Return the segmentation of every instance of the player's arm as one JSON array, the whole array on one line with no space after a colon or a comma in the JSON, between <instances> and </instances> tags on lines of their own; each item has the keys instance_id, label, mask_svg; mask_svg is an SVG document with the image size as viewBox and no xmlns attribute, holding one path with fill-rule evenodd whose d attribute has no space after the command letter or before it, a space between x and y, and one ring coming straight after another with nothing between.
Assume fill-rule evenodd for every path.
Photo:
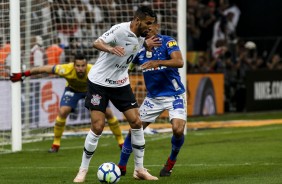
<instances>
[{"instance_id":1,"label":"player's arm","mask_svg":"<svg viewBox=\"0 0 282 184\"><path fill-rule=\"evenodd\" d=\"M182 68L184 64L184 62L182 58L182 55L180 51L175 51L171 53L171 59L167 60L153 60L146 62L143 64L141 66L142 69L147 69L154 68L162 66L178 68Z\"/></svg>"},{"instance_id":2,"label":"player's arm","mask_svg":"<svg viewBox=\"0 0 282 184\"><path fill-rule=\"evenodd\" d=\"M158 47L162 46L162 43L158 37L154 36L153 36L149 38L148 38L145 40L143 45L147 51L151 51L153 47Z\"/></svg>"},{"instance_id":3,"label":"player's arm","mask_svg":"<svg viewBox=\"0 0 282 184\"><path fill-rule=\"evenodd\" d=\"M44 66L32 68L30 71L31 75L41 74L45 73L49 74L53 74L53 69L54 65L44 65Z\"/></svg>"},{"instance_id":4,"label":"player's arm","mask_svg":"<svg viewBox=\"0 0 282 184\"><path fill-rule=\"evenodd\" d=\"M98 38L98 39L94 41L93 46L95 48L101 51L107 52L118 56L123 56L125 55L125 51L123 47L119 46L115 46L113 47L110 45L106 43L100 38Z\"/></svg>"},{"instance_id":5,"label":"player's arm","mask_svg":"<svg viewBox=\"0 0 282 184\"><path fill-rule=\"evenodd\" d=\"M22 81L26 78L24 77L28 77L32 75L47 73L48 74L53 74L53 69L54 65L46 65L39 67L35 67L30 70L25 71L21 73L12 73L11 77L10 75L10 80L13 82Z\"/></svg>"}]
</instances>

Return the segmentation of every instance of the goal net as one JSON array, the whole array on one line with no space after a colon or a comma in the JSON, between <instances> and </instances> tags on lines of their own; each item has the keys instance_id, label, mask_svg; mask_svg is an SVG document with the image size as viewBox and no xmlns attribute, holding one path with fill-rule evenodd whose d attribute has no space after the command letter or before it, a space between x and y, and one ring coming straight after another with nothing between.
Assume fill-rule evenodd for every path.
<instances>
[{"instance_id":1,"label":"goal net","mask_svg":"<svg viewBox=\"0 0 282 184\"><path fill-rule=\"evenodd\" d=\"M20 0L20 29L21 65L22 71L29 69L34 66L41 66L45 64L67 63L73 61L74 54L78 51L83 51L87 56L90 63L95 63L98 56L98 51L92 48L92 42L113 25L122 22L131 21L134 11L141 5L146 5L151 7L158 13L158 20L161 26L161 33L177 38L177 0L132 0L128 1L120 0L31 0ZM22 136L23 141L28 141L41 140L49 137L53 135L53 130L54 122L58 112L60 99L63 93L65 83L64 79L49 75L39 75L27 78L21 83L21 102ZM10 35L10 22L14 18L9 16L9 0L1 0L0 5L0 97L1 102L0 111L0 151L9 150L11 141L11 111L13 110L11 106L11 83L9 80L11 61L10 56L10 38L14 35ZM65 135L70 131L75 131L84 130L83 127L89 128L90 119L88 111L84 107L84 103L81 99L75 112L68 117ZM132 88L140 105L146 94L142 75L138 68L130 74ZM116 116L125 124L125 120L122 114L112 107ZM157 121L168 122L167 113L163 113ZM61 49L63 53L59 58L57 52ZM41 55L35 54L38 50L42 53Z\"/></svg>"}]
</instances>

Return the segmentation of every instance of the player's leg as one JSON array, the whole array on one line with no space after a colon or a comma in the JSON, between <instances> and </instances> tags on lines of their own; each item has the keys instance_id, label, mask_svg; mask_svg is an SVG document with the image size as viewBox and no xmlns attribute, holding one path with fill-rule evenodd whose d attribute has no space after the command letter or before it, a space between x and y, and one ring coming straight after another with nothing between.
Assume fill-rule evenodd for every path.
<instances>
[{"instance_id":1,"label":"player's leg","mask_svg":"<svg viewBox=\"0 0 282 184\"><path fill-rule=\"evenodd\" d=\"M122 148L120 155L120 160L118 164L118 168L119 167L121 171L121 175L124 176L126 173L126 166L128 162L130 155L132 152L131 139L131 135L130 131L129 131L126 137L123 145Z\"/></svg>"},{"instance_id":2,"label":"player's leg","mask_svg":"<svg viewBox=\"0 0 282 184\"><path fill-rule=\"evenodd\" d=\"M145 129L151 122L155 122L155 119L163 112L164 108L162 105L163 104L158 104L158 101L150 98L146 97L140 107L139 111L141 120L143 125L143 129ZM131 140L131 136L130 131L125 140L125 142L121 152L119 164L118 165L120 169L122 174L125 175L126 173L126 166L129 158L132 151ZM150 108L153 107L155 108Z\"/></svg>"},{"instance_id":3,"label":"player's leg","mask_svg":"<svg viewBox=\"0 0 282 184\"><path fill-rule=\"evenodd\" d=\"M143 163L144 159L145 145L145 141L144 134L141 121L139 117L138 110L137 108L133 108L135 109L130 109L124 112L124 114L130 125L131 129L131 140L132 150L134 154L134 172L133 176L135 179L150 180L158 180L158 178L154 176L151 175L144 167Z\"/></svg>"},{"instance_id":4,"label":"player's leg","mask_svg":"<svg viewBox=\"0 0 282 184\"><path fill-rule=\"evenodd\" d=\"M166 176L170 176L173 168L176 162L178 154L184 142L184 130L187 118L185 96L185 94L177 96L175 100L173 96L172 104L173 105L168 108L169 111L169 115L172 126L173 135L171 139L171 151L170 155L167 160L165 166L161 169L160 174L161 177Z\"/></svg>"},{"instance_id":5,"label":"player's leg","mask_svg":"<svg viewBox=\"0 0 282 184\"><path fill-rule=\"evenodd\" d=\"M74 111L77 106L78 101L83 98L85 98L86 93L76 92L71 89L72 88L66 87L63 95L62 96L60 103L60 107L58 116L57 116L54 128L54 140L51 149L50 148L48 152L50 153L54 153L58 152L59 149L61 144L61 138L63 134L65 128L66 122L66 120L69 114Z\"/></svg>"},{"instance_id":6,"label":"player's leg","mask_svg":"<svg viewBox=\"0 0 282 184\"><path fill-rule=\"evenodd\" d=\"M117 118L113 113L109 106L108 106L106 110L106 113L105 114L109 127L116 139L120 148L122 148L122 146L124 143L124 139L122 133L122 132L119 125L120 125L120 123Z\"/></svg>"},{"instance_id":7,"label":"player's leg","mask_svg":"<svg viewBox=\"0 0 282 184\"><path fill-rule=\"evenodd\" d=\"M135 171L134 170L136 178L146 180L157 180L158 178L154 176L147 172L143 165L144 154L145 144L144 134L141 121L139 115L137 102L130 86L131 85L126 85L128 86L121 87L116 91L112 91L112 94L116 94L110 99L115 106L124 114L131 128L131 139L132 147L134 155Z\"/></svg>"},{"instance_id":8,"label":"player's leg","mask_svg":"<svg viewBox=\"0 0 282 184\"><path fill-rule=\"evenodd\" d=\"M87 174L89 165L92 158L97 147L99 139L101 135L105 124L104 119L105 121L105 116L103 112L91 110L93 111L90 112L91 116L91 128L88 133L85 140L84 144L84 148L82 156L82 159L79 171L75 179L74 178L74 182L78 183L83 182L85 181L86 175Z\"/></svg>"},{"instance_id":9,"label":"player's leg","mask_svg":"<svg viewBox=\"0 0 282 184\"><path fill-rule=\"evenodd\" d=\"M131 131L129 131L126 137L123 145L122 148L120 156L120 160L118 164L118 168L119 167L121 171L121 175L124 176L126 173L126 167L130 156L132 152L131 135ZM150 123L143 122L143 129L145 129Z\"/></svg>"},{"instance_id":10,"label":"player's leg","mask_svg":"<svg viewBox=\"0 0 282 184\"><path fill-rule=\"evenodd\" d=\"M181 119L173 119L172 122L172 127L173 135L171 139L171 151L170 155L167 160L165 165L160 172L160 176L170 176L173 168L176 162L178 154L184 142L184 134L183 134L186 121L185 121Z\"/></svg>"},{"instance_id":11,"label":"player's leg","mask_svg":"<svg viewBox=\"0 0 282 184\"><path fill-rule=\"evenodd\" d=\"M47 151L50 153L54 153L58 152L61 144L61 138L63 134L65 127L66 123L66 119L69 114L70 113L72 108L69 106L61 106L59 110L59 114L56 118L55 124L54 127L54 137L52 147Z\"/></svg>"},{"instance_id":12,"label":"player's leg","mask_svg":"<svg viewBox=\"0 0 282 184\"><path fill-rule=\"evenodd\" d=\"M84 148L82 156L82 159L79 171L73 182L78 183L84 182L87 174L89 165L91 160L97 147L99 139L101 135L105 125L105 115L106 107L108 103L108 99L105 96L101 95L105 93L103 91L104 89L105 88L91 83L88 83L89 89L88 88L89 91L86 96L85 101L85 107L90 110L91 124L91 128L88 133L85 139Z\"/></svg>"}]
</instances>

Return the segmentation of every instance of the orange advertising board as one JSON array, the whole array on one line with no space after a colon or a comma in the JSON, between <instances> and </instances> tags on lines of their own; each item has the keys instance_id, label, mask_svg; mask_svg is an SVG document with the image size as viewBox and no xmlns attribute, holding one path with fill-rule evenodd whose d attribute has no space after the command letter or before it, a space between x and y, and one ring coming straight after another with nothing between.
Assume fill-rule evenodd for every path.
<instances>
[{"instance_id":1,"label":"orange advertising board","mask_svg":"<svg viewBox=\"0 0 282 184\"><path fill-rule=\"evenodd\" d=\"M219 73L212 73L210 74L189 74L187 77L187 87L189 91L189 96L187 101L188 105L188 115L202 115L223 114L224 112L224 78L223 74Z\"/></svg>"}]
</instances>

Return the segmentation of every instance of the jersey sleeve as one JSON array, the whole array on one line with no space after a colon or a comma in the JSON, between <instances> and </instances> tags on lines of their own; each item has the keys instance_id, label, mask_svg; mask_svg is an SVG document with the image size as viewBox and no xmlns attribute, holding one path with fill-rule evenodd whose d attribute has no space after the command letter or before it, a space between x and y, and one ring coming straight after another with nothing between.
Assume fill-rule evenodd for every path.
<instances>
[{"instance_id":1,"label":"jersey sleeve","mask_svg":"<svg viewBox=\"0 0 282 184\"><path fill-rule=\"evenodd\" d=\"M165 41L165 44L169 55L171 55L171 53L175 51L179 51L180 50L178 44L176 40L170 37L167 37Z\"/></svg>"},{"instance_id":2,"label":"jersey sleeve","mask_svg":"<svg viewBox=\"0 0 282 184\"><path fill-rule=\"evenodd\" d=\"M71 65L73 65L71 62L70 64L66 64L56 65L53 67L53 73L58 75L60 76L64 76L69 73L70 69L71 69Z\"/></svg>"},{"instance_id":3,"label":"jersey sleeve","mask_svg":"<svg viewBox=\"0 0 282 184\"><path fill-rule=\"evenodd\" d=\"M118 40L119 39L123 37L124 37L124 32L123 28L119 25L116 25L112 27L106 32L101 36L99 38L103 40L106 43L112 45L116 45L116 44Z\"/></svg>"}]
</instances>

